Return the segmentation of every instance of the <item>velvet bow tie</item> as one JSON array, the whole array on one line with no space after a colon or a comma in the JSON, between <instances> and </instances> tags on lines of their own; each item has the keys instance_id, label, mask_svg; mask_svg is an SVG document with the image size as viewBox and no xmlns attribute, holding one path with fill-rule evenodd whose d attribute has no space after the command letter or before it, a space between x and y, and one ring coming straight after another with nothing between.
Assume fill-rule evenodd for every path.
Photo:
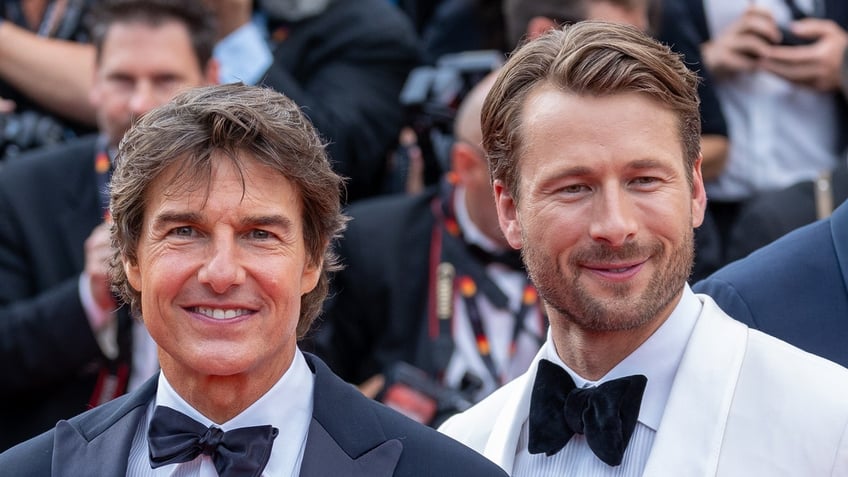
<instances>
[{"instance_id":1,"label":"velvet bow tie","mask_svg":"<svg viewBox=\"0 0 848 477\"><path fill-rule=\"evenodd\" d=\"M529 442L528 449L531 454L544 453L549 456L557 453L563 448L575 433L584 434L588 445L597 457L610 466L620 465L626 448L635 428L643 394L647 381L646 376L636 375L612 380L595 387L578 389L569 375L564 369L546 360L540 360L532 392L529 420Z\"/></svg>"},{"instance_id":2,"label":"velvet bow tie","mask_svg":"<svg viewBox=\"0 0 848 477\"><path fill-rule=\"evenodd\" d=\"M191 461L201 454L210 456L220 477L258 477L264 469L269 459L274 439L278 434L278 430L270 425L240 428L226 431L214 426L207 427L179 412L167 407L157 406L149 427L148 438L151 466L155 468L165 465Z\"/></svg>"}]
</instances>

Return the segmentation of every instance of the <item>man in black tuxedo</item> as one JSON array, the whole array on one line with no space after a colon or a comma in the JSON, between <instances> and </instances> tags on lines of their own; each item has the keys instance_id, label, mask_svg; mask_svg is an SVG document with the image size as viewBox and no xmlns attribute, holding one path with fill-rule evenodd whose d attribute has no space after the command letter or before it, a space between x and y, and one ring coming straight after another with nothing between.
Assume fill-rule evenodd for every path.
<instances>
[{"instance_id":1,"label":"man in black tuxedo","mask_svg":"<svg viewBox=\"0 0 848 477\"><path fill-rule=\"evenodd\" d=\"M480 109L495 76L491 73L472 88L459 107L455 120L450 172L440 184L415 195L396 195L362 201L350 207L351 223L338 247L345 267L333 277L333 292L319 326L311 338L315 351L343 378L360 386L362 390L432 426L483 397L510 379L524 372L544 339L547 325L517 253L509 249L498 226L486 161L481 148ZM412 392L418 399L405 399Z\"/></svg>"},{"instance_id":2,"label":"man in black tuxedo","mask_svg":"<svg viewBox=\"0 0 848 477\"><path fill-rule=\"evenodd\" d=\"M111 250L104 212L108 202L103 194L116 146L133 119L171 98L180 89L212 82L217 78L217 65L210 57L216 34L212 18L199 2L112 0L99 5L93 32L98 55L91 99L97 108L100 134L10 161L0 173L0 364L0 401L0 449L4 449L53 427L58 419L70 417L122 393L128 387L140 385L156 368L155 352L145 347L143 326L133 325L127 312L118 310L106 278Z\"/></svg>"},{"instance_id":3,"label":"man in black tuxedo","mask_svg":"<svg viewBox=\"0 0 848 477\"><path fill-rule=\"evenodd\" d=\"M368 399L333 375L319 359L301 352L296 343L319 312L328 288L328 276L338 263L328 243L345 227L339 197L342 180L333 170L315 129L292 100L268 88L230 84L190 90L141 118L123 139L111 188L112 239L116 247L112 271L116 287L157 343L161 373L139 390L72 419L59 422L55 429L0 455L0 468L17 470L24 475L150 475L151 468L180 473L189 471L226 477L267 475L456 476L504 476L499 468L471 450Z\"/></svg>"}]
</instances>

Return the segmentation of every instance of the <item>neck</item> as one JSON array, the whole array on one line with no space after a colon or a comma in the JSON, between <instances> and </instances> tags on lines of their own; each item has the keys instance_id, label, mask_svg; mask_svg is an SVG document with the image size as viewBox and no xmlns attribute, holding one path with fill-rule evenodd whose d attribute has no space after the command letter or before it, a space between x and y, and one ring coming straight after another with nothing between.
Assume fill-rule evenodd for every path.
<instances>
[{"instance_id":1,"label":"neck","mask_svg":"<svg viewBox=\"0 0 848 477\"><path fill-rule=\"evenodd\" d=\"M553 314L549 317L553 340L559 357L571 369L586 380L597 381L605 375L642 345L669 317L673 307L666 312L653 318L643 325L634 329L607 331L586 329L558 313Z\"/></svg>"},{"instance_id":2,"label":"neck","mask_svg":"<svg viewBox=\"0 0 848 477\"><path fill-rule=\"evenodd\" d=\"M230 420L241 413L262 397L276 384L292 363L292 357L279 371L263 376L258 376L254 373L245 373L224 376L218 375L207 375L187 374L180 371L174 363L163 359L160 352L161 369L168 381L180 397L202 414L217 424L221 424Z\"/></svg>"}]
</instances>

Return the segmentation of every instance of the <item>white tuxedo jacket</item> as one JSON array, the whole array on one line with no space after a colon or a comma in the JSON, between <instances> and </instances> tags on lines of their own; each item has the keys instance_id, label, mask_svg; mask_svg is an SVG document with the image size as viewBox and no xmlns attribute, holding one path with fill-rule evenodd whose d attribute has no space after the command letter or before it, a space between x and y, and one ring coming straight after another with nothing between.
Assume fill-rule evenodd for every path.
<instances>
[{"instance_id":1,"label":"white tuxedo jacket","mask_svg":"<svg viewBox=\"0 0 848 477\"><path fill-rule=\"evenodd\" d=\"M730 318L707 295L697 295L703 306L676 375L644 472L644 476L848 476L848 370L762 333ZM530 398L539 358L538 354L528 372L509 383L469 410L448 420L439 430L484 454L511 474L520 431L529 414Z\"/></svg>"}]
</instances>

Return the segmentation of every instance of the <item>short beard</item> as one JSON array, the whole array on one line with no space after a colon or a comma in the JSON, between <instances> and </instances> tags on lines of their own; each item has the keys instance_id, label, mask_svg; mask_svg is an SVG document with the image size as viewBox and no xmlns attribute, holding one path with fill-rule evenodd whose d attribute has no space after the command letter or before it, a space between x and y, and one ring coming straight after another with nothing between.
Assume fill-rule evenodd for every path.
<instances>
[{"instance_id":1,"label":"short beard","mask_svg":"<svg viewBox=\"0 0 848 477\"><path fill-rule=\"evenodd\" d=\"M557 257L548 256L544 251L526 244L533 243L523 236L522 256L531 279L548 307L557 312L565 319L587 330L602 332L631 330L639 328L654 320L678 296L691 272L694 256L693 230L687 228L677 247L668 254L667 263L663 262L665 247L659 241L645 245L630 243L620 248L598 245L576 251L568 260L569 276L559 268ZM601 299L591 293L578 282L583 270L576 264L590 262L626 261L635 257L650 256L655 268L647 287L640 295L633 295L629 284L611 284L608 289L614 294L612 298Z\"/></svg>"}]
</instances>

